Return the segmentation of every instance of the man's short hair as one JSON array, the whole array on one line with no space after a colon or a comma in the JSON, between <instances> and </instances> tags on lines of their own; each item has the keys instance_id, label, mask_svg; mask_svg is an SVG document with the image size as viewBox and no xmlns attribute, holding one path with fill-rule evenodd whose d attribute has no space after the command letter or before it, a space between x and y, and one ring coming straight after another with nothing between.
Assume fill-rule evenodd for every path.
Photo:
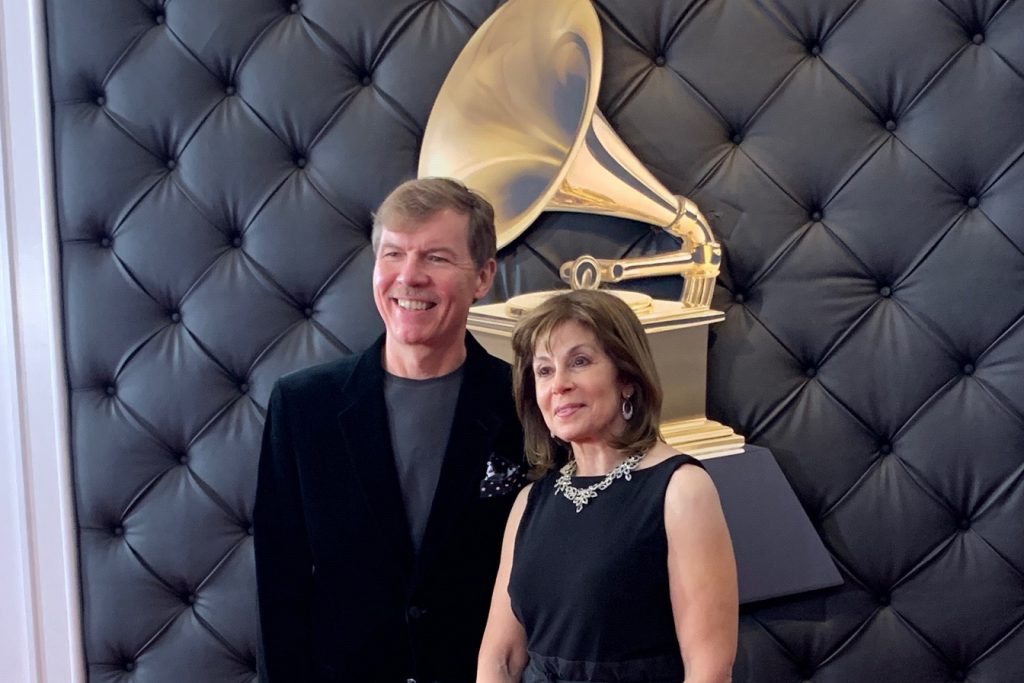
<instances>
[{"instance_id":1,"label":"man's short hair","mask_svg":"<svg viewBox=\"0 0 1024 683\"><path fill-rule=\"evenodd\" d=\"M374 252L378 251L382 228L403 232L413 231L419 225L441 211L448 209L469 217L468 247L476 268L483 268L489 260L496 257L496 236L493 207L483 195L469 188L458 180L438 177L429 177L404 182L388 195L375 213L371 240Z\"/></svg>"}]
</instances>

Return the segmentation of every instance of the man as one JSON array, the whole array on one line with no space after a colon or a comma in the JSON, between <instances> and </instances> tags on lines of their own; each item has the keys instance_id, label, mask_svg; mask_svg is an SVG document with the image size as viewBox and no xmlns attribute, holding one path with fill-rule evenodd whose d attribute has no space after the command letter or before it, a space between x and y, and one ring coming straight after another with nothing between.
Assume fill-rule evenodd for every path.
<instances>
[{"instance_id":1,"label":"man","mask_svg":"<svg viewBox=\"0 0 1024 683\"><path fill-rule=\"evenodd\" d=\"M256 564L266 680L275 683L318 681L426 682L457 683L472 681L498 563L503 527L521 478L522 436L513 405L508 365L489 356L465 330L470 305L489 291L496 270L493 210L484 199L453 180L433 178L406 182L386 199L375 216L372 241L376 259L373 281L374 300L385 324L386 334L365 352L281 377L272 392L265 426L254 515Z\"/></svg>"}]
</instances>

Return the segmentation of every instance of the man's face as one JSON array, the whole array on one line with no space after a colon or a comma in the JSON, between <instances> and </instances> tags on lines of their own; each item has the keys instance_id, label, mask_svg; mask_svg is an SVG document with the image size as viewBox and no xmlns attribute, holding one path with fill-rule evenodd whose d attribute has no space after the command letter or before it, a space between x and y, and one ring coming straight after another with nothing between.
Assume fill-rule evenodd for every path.
<instances>
[{"instance_id":1,"label":"man's face","mask_svg":"<svg viewBox=\"0 0 1024 683\"><path fill-rule=\"evenodd\" d=\"M406 230L392 230L386 225L382 227L374 271L374 300L385 324L389 343L441 349L463 344L468 311L473 302L486 294L494 280L495 264L493 258L481 269L475 265L470 253L468 241L469 217L445 208L423 222Z\"/></svg>"}]
</instances>

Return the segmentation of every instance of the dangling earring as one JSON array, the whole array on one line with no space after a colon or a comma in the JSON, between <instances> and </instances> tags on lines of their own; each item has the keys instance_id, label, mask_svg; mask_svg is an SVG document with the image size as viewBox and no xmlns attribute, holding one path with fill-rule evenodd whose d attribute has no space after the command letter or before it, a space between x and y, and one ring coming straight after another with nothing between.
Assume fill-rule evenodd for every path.
<instances>
[{"instance_id":1,"label":"dangling earring","mask_svg":"<svg viewBox=\"0 0 1024 683\"><path fill-rule=\"evenodd\" d=\"M621 410L622 416L624 420L629 421L633 417L634 413L634 407L632 401L632 397L631 396L627 397L624 397L621 406Z\"/></svg>"}]
</instances>

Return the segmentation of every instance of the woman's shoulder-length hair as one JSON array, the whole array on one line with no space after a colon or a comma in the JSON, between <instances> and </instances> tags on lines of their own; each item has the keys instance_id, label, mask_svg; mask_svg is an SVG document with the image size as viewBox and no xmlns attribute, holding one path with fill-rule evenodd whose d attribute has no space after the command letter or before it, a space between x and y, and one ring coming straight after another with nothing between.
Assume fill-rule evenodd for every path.
<instances>
[{"instance_id":1,"label":"woman's shoulder-length hair","mask_svg":"<svg viewBox=\"0 0 1024 683\"><path fill-rule=\"evenodd\" d=\"M568 322L575 322L590 330L616 367L621 381L633 385L634 414L621 435L610 445L630 453L647 451L660 437L660 415L663 394L648 340L638 319L629 306L616 296L599 290L575 290L553 296L532 310L519 321L513 333L513 389L517 411L523 426L527 459L539 474L553 468L568 456L559 452L567 445L553 438L538 407L533 367L534 353L538 343L545 344L556 327Z\"/></svg>"}]
</instances>

